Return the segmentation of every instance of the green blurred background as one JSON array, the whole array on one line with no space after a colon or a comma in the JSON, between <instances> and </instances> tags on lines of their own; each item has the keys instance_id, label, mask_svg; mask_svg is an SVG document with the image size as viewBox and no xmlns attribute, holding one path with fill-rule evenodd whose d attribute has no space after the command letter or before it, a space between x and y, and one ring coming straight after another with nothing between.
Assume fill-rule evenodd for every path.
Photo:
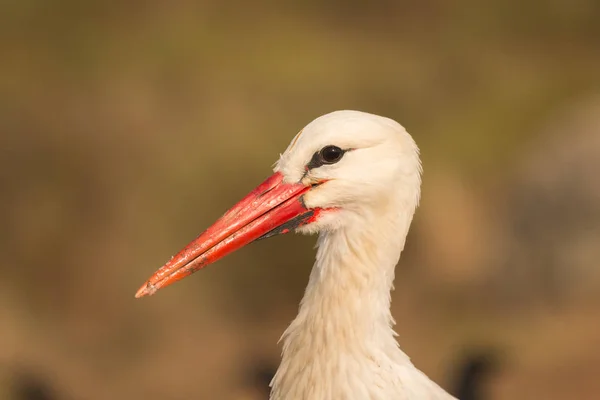
<instances>
[{"instance_id":1,"label":"green blurred background","mask_svg":"<svg viewBox=\"0 0 600 400\"><path fill-rule=\"evenodd\" d=\"M134 300L133 293L153 271L271 172L270 167L298 130L315 117L337 109L357 109L391 117L404 125L420 145L425 168L423 198L397 272L393 308L400 344L422 370L451 391L467 354L482 352L500 361L485 383L488 399L600 399L600 23L600 2L595 0L371 1L132 1L128 2L4 0L0 2L0 252L0 400L75 399L267 399L251 376L279 359L277 339L294 316L312 265L314 238L289 235L257 243L149 299Z\"/></svg>"}]
</instances>

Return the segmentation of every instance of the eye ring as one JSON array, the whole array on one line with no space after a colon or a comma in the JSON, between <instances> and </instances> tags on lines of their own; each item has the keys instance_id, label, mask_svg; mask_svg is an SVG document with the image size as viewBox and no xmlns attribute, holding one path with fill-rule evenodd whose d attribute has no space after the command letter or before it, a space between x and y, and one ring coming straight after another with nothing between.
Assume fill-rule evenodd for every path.
<instances>
[{"instance_id":1,"label":"eye ring","mask_svg":"<svg viewBox=\"0 0 600 400\"><path fill-rule=\"evenodd\" d=\"M345 152L345 151L338 147L333 145L329 145L322 148L319 153L320 158L323 164L333 164L337 162L341 159Z\"/></svg>"}]
</instances>

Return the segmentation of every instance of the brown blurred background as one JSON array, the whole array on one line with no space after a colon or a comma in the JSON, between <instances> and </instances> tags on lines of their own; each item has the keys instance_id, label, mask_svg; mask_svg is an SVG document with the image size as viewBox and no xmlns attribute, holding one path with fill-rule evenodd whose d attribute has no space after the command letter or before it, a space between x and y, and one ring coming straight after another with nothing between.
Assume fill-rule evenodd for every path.
<instances>
[{"instance_id":1,"label":"brown blurred background","mask_svg":"<svg viewBox=\"0 0 600 400\"><path fill-rule=\"evenodd\" d=\"M134 300L134 291L158 267L269 173L272 164L298 130L318 115L338 109L358 109L391 117L402 123L420 144L425 169L423 199L398 269L393 304L401 346L421 369L454 393L471 353L497 361L485 382L486 399L599 399L600 395L600 4L597 0L386 1L378 2L339 1L133 1L129 2L8 0L0 2L0 254L0 400L265 399L264 383L279 357L278 337L293 318L312 264L314 238L289 235L254 244L150 299Z\"/></svg>"}]
</instances>

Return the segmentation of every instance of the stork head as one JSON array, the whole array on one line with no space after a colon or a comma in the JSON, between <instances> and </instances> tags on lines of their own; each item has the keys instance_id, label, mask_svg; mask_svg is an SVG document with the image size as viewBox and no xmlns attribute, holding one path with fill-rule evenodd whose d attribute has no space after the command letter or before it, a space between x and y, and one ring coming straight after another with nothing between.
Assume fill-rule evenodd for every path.
<instances>
[{"instance_id":1,"label":"stork head","mask_svg":"<svg viewBox=\"0 0 600 400\"><path fill-rule=\"evenodd\" d=\"M282 174L284 182L294 183L298 182L310 188L301 198L308 209L320 210L320 217L298 229L303 232L315 232L335 229L371 216L392 207L400 211L413 212L419 200L421 167L418 148L413 139L400 124L388 118L357 111L337 111L317 118L297 134L276 164L275 171Z\"/></svg>"},{"instance_id":2,"label":"stork head","mask_svg":"<svg viewBox=\"0 0 600 400\"><path fill-rule=\"evenodd\" d=\"M391 119L357 111L337 111L317 118L297 134L276 164L274 174L258 186L161 268L138 290L136 297L152 294L161 288L183 278L245 245L255 240L289 232L293 230L308 233L340 229L357 222L361 222L384 212L413 213L419 200L421 168L418 149L412 138L401 125Z\"/></svg>"}]
</instances>

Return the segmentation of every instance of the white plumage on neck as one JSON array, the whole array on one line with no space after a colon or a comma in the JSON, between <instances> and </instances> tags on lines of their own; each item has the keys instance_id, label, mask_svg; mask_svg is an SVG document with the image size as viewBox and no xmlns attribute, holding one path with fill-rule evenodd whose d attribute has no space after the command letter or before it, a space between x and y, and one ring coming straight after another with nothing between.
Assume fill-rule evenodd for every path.
<instances>
[{"instance_id":1,"label":"white plumage on neck","mask_svg":"<svg viewBox=\"0 0 600 400\"><path fill-rule=\"evenodd\" d=\"M353 227L322 233L319 239L317 257L298 315L283 335L283 355L281 364L272 383L272 400L307 400L311 399L334 400L447 399L452 398L413 366L409 358L399 347L392 327L394 323L390 310L390 293L393 283L395 266L404 245L404 239L413 214L407 215L386 216L378 221L370 219Z\"/></svg>"}]
</instances>

